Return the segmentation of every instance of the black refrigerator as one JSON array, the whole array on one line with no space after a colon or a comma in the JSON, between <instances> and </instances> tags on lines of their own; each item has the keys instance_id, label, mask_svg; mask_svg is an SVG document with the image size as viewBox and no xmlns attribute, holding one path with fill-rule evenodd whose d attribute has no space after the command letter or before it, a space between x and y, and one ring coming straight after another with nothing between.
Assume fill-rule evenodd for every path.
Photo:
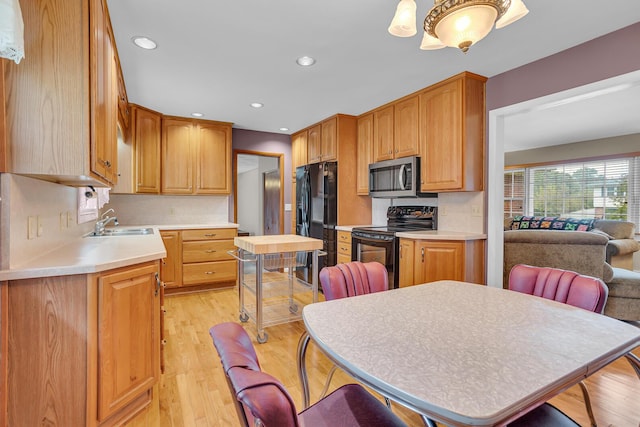
<instances>
[{"instance_id":1,"label":"black refrigerator","mask_svg":"<svg viewBox=\"0 0 640 427\"><path fill-rule=\"evenodd\" d=\"M327 255L319 257L318 266L318 272L326 265L332 266L336 264L336 238L337 206L337 162L323 162L297 167L296 172L296 234L315 238L323 240L323 250ZM306 270L306 281L310 279L311 254L307 255L304 261L309 268L298 271Z\"/></svg>"}]
</instances>

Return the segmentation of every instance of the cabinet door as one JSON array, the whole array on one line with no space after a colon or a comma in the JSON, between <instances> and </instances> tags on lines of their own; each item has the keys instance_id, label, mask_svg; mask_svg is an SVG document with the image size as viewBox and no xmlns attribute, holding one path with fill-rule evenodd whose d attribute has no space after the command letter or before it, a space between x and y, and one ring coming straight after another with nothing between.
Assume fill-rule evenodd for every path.
<instances>
[{"instance_id":1,"label":"cabinet door","mask_svg":"<svg viewBox=\"0 0 640 427\"><path fill-rule=\"evenodd\" d=\"M408 239L400 239L399 248L399 287L414 286L414 255L415 247L414 240Z\"/></svg>"},{"instance_id":2,"label":"cabinet door","mask_svg":"<svg viewBox=\"0 0 640 427\"><path fill-rule=\"evenodd\" d=\"M91 171L111 183L116 183L117 169L117 98L118 94L117 81L117 65L115 57L115 51L109 30L108 19L101 0L92 0L91 15L91 57L95 68L91 74L92 113L91 128Z\"/></svg>"},{"instance_id":3,"label":"cabinet door","mask_svg":"<svg viewBox=\"0 0 640 427\"><path fill-rule=\"evenodd\" d=\"M157 263L132 268L124 269L100 277L98 281L99 293L98 323L98 419L102 421L143 393L148 391L150 397L150 390L159 378L160 313L159 288L157 280Z\"/></svg>"},{"instance_id":4,"label":"cabinet door","mask_svg":"<svg viewBox=\"0 0 640 427\"><path fill-rule=\"evenodd\" d=\"M374 120L373 113L358 117L357 126L357 163L356 190L358 195L369 195L369 164L373 162L373 126Z\"/></svg>"},{"instance_id":5,"label":"cabinet door","mask_svg":"<svg viewBox=\"0 0 640 427\"><path fill-rule=\"evenodd\" d=\"M133 142L135 163L135 193L160 193L161 149L161 114L138 107L133 108L134 121Z\"/></svg>"},{"instance_id":6,"label":"cabinet door","mask_svg":"<svg viewBox=\"0 0 640 427\"><path fill-rule=\"evenodd\" d=\"M321 147L321 125L317 125L308 129L307 143L308 145L307 158L309 163L317 163L321 161L322 148Z\"/></svg>"},{"instance_id":7,"label":"cabinet door","mask_svg":"<svg viewBox=\"0 0 640 427\"><path fill-rule=\"evenodd\" d=\"M421 191L457 190L463 188L463 174L464 166L463 161L462 106L462 80L456 80L420 94L420 113L422 142L421 151L422 164L421 169Z\"/></svg>"},{"instance_id":8,"label":"cabinet door","mask_svg":"<svg viewBox=\"0 0 640 427\"><path fill-rule=\"evenodd\" d=\"M321 123L321 161L333 161L337 160L337 118L333 116L333 118L326 120Z\"/></svg>"},{"instance_id":9,"label":"cabinet door","mask_svg":"<svg viewBox=\"0 0 640 427\"><path fill-rule=\"evenodd\" d=\"M300 166L307 164L307 131L305 130L292 136L292 170L294 180L295 178L295 169Z\"/></svg>"},{"instance_id":10,"label":"cabinet door","mask_svg":"<svg viewBox=\"0 0 640 427\"><path fill-rule=\"evenodd\" d=\"M414 275L416 284L427 283L440 280L464 280L465 275L464 266L464 242L440 241L416 241L415 244L416 269Z\"/></svg>"},{"instance_id":11,"label":"cabinet door","mask_svg":"<svg viewBox=\"0 0 640 427\"><path fill-rule=\"evenodd\" d=\"M231 125L207 123L198 123L194 128L197 133L197 149L195 158L196 168L196 185L194 193L199 194L230 194L231 188Z\"/></svg>"},{"instance_id":12,"label":"cabinet door","mask_svg":"<svg viewBox=\"0 0 640 427\"><path fill-rule=\"evenodd\" d=\"M193 191L193 135L193 126L191 120L169 119L162 119L162 192L168 194L191 194Z\"/></svg>"},{"instance_id":13,"label":"cabinet door","mask_svg":"<svg viewBox=\"0 0 640 427\"><path fill-rule=\"evenodd\" d=\"M182 245L180 233L179 231L160 231L167 255L162 261L160 265L160 276L163 283L169 288L181 287L182 272L181 245Z\"/></svg>"},{"instance_id":14,"label":"cabinet door","mask_svg":"<svg viewBox=\"0 0 640 427\"><path fill-rule=\"evenodd\" d=\"M398 102L394 105L394 158L413 156L418 154L419 105L419 99L417 95L412 97Z\"/></svg>"},{"instance_id":15,"label":"cabinet door","mask_svg":"<svg viewBox=\"0 0 640 427\"><path fill-rule=\"evenodd\" d=\"M385 160L393 159L394 135L394 106L392 105L374 112L374 162Z\"/></svg>"}]
</instances>

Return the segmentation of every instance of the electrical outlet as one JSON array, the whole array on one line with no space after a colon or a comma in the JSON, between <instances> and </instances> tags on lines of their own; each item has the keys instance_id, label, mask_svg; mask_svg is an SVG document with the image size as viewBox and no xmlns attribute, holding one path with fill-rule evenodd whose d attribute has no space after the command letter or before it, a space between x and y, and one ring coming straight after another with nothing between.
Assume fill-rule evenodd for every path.
<instances>
[{"instance_id":1,"label":"electrical outlet","mask_svg":"<svg viewBox=\"0 0 640 427\"><path fill-rule=\"evenodd\" d=\"M444 205L438 207L438 215L446 216L448 213L448 206Z\"/></svg>"},{"instance_id":2,"label":"electrical outlet","mask_svg":"<svg viewBox=\"0 0 640 427\"><path fill-rule=\"evenodd\" d=\"M30 240L35 239L37 236L37 220L35 216L28 216L28 231L27 238Z\"/></svg>"},{"instance_id":3,"label":"electrical outlet","mask_svg":"<svg viewBox=\"0 0 640 427\"><path fill-rule=\"evenodd\" d=\"M73 220L73 215L71 211L67 211L67 228L71 227L74 219Z\"/></svg>"},{"instance_id":4,"label":"electrical outlet","mask_svg":"<svg viewBox=\"0 0 640 427\"><path fill-rule=\"evenodd\" d=\"M43 232L43 221L41 221L41 217L39 215L36 217L37 229L37 237L38 237L42 236Z\"/></svg>"},{"instance_id":5,"label":"electrical outlet","mask_svg":"<svg viewBox=\"0 0 640 427\"><path fill-rule=\"evenodd\" d=\"M482 216L480 206L478 205L472 205L471 208L471 215L475 217L480 217Z\"/></svg>"},{"instance_id":6,"label":"electrical outlet","mask_svg":"<svg viewBox=\"0 0 640 427\"><path fill-rule=\"evenodd\" d=\"M63 231L66 227L67 229L67 222L66 213L64 212L60 212L59 215L59 227L60 231Z\"/></svg>"}]
</instances>

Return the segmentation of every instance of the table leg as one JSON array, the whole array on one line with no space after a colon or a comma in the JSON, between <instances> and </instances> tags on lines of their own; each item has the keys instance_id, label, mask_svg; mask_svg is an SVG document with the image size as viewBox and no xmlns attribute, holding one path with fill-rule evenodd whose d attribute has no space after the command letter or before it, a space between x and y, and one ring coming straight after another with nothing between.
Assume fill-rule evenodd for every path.
<instances>
[{"instance_id":1,"label":"table leg","mask_svg":"<svg viewBox=\"0 0 640 427\"><path fill-rule=\"evenodd\" d=\"M297 365L298 373L301 385L303 402L303 409L309 407L310 396L308 379L306 367L306 352L310 339L309 333L305 331L301 336L298 344L297 353Z\"/></svg>"},{"instance_id":2,"label":"table leg","mask_svg":"<svg viewBox=\"0 0 640 427\"><path fill-rule=\"evenodd\" d=\"M264 255L259 253L256 260L256 274L255 278L256 284L256 316L257 338L258 343L264 343L267 341L268 337L263 328L263 307L262 294L263 290L262 286L263 284L262 278Z\"/></svg>"}]
</instances>

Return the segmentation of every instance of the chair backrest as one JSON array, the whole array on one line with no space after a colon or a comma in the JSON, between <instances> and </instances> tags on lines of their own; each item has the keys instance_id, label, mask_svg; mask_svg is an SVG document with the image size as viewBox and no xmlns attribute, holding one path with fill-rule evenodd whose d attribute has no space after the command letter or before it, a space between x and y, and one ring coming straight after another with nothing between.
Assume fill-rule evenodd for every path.
<instances>
[{"instance_id":1,"label":"chair backrest","mask_svg":"<svg viewBox=\"0 0 640 427\"><path fill-rule=\"evenodd\" d=\"M557 301L598 313L602 313L608 296L608 288L602 280L594 277L582 275L574 272L555 268L530 266L528 265L520 264L513 267L509 276L509 289L515 291Z\"/></svg>"},{"instance_id":2,"label":"chair backrest","mask_svg":"<svg viewBox=\"0 0 640 427\"><path fill-rule=\"evenodd\" d=\"M319 274L319 278L326 301L330 300L383 291L388 289L388 273L384 265L378 262L371 262L363 263L358 261L354 261L329 267L324 267Z\"/></svg>"},{"instance_id":3,"label":"chair backrest","mask_svg":"<svg viewBox=\"0 0 640 427\"><path fill-rule=\"evenodd\" d=\"M242 326L236 323L230 322L213 326L209 332L220 358L236 408L240 422L246 427L253 427L256 418L266 427L299 427L298 417L294 402L280 381L268 374L261 371L256 353L250 338Z\"/></svg>"}]
</instances>

